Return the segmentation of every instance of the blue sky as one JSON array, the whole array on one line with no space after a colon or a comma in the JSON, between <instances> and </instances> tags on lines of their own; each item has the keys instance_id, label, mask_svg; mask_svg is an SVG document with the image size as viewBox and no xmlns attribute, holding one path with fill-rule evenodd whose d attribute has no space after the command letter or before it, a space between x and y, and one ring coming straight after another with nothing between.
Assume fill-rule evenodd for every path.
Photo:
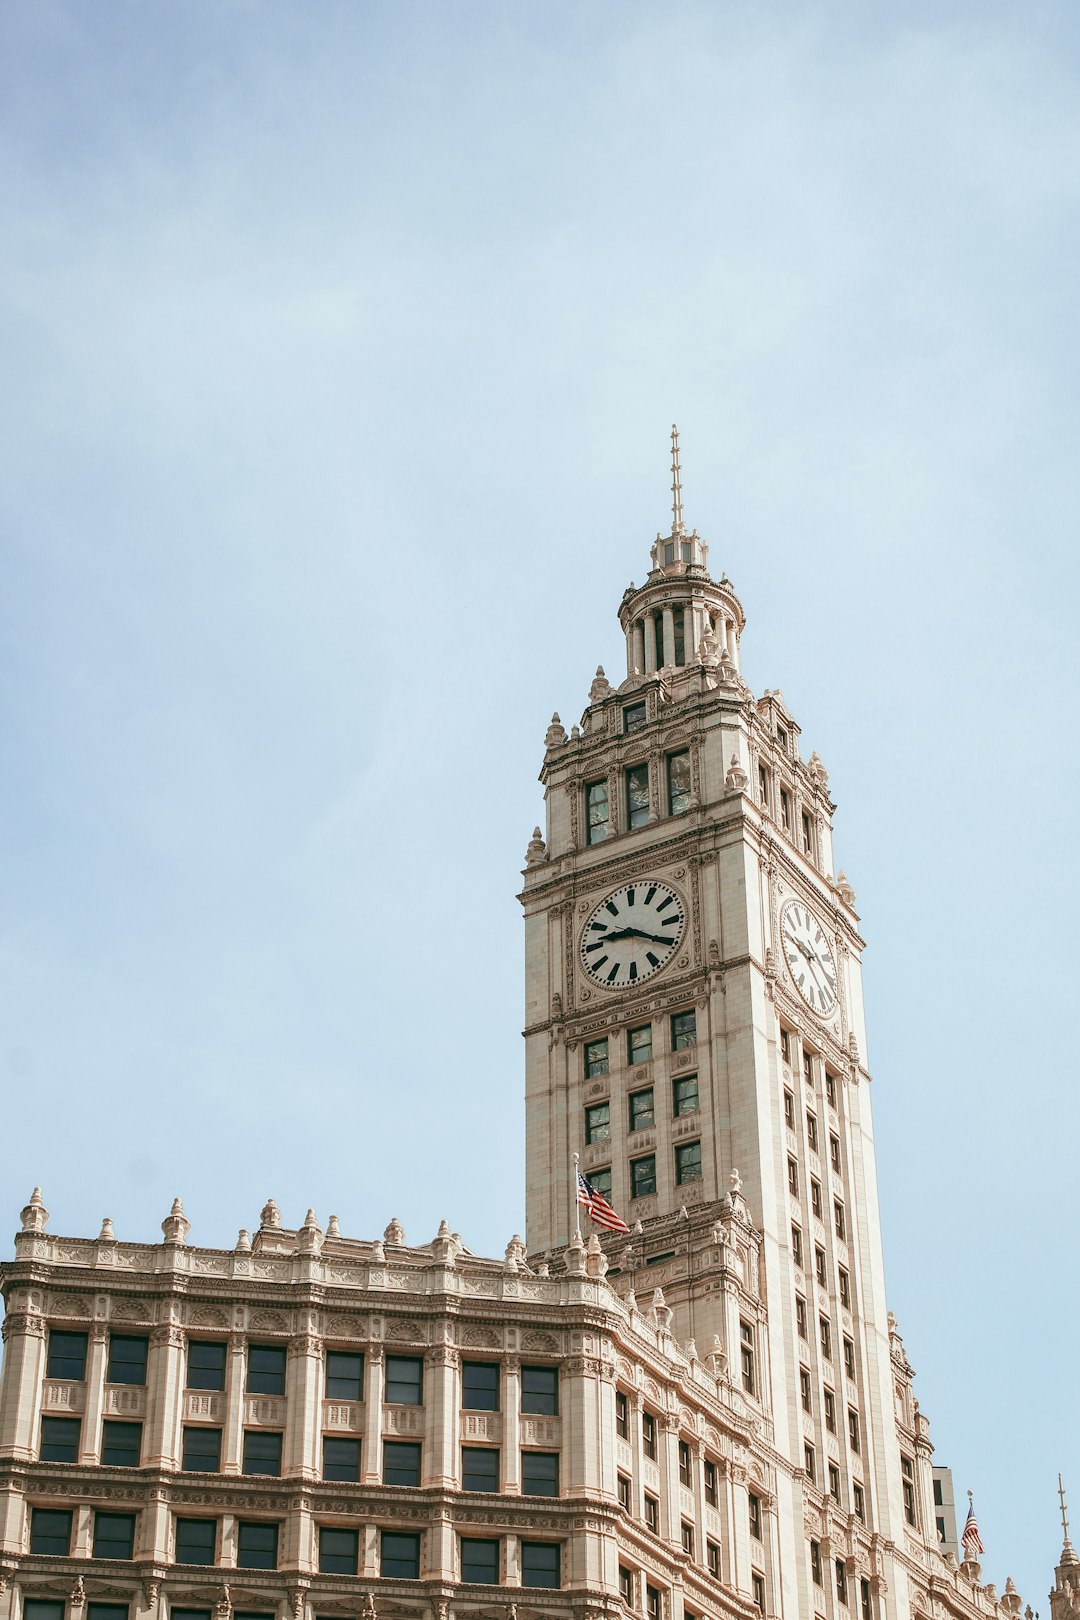
<instances>
[{"instance_id":1,"label":"blue sky","mask_svg":"<svg viewBox=\"0 0 1080 1620\"><path fill-rule=\"evenodd\" d=\"M423 1241L444 1213L473 1247L498 1252L522 1222L520 863L542 801L536 780L549 713L576 719L597 662L619 669L618 599L668 516L667 429L682 426L686 508L747 605L743 668L756 689L781 686L838 799L837 848L862 912L889 1289L941 1457L977 1495L988 1576L1040 1607L1058 1549L1056 1470L1080 1483L1074 1356L1077 862L1077 316L1080 22L1072 5L621 4L37 3L0 9L2 713L4 1204L9 1225L38 1181L60 1232L90 1233L108 1213L122 1236L149 1240L179 1191L199 1242L228 1246L272 1193L292 1222L311 1204L356 1236L379 1232L394 1213Z\"/></svg>"}]
</instances>

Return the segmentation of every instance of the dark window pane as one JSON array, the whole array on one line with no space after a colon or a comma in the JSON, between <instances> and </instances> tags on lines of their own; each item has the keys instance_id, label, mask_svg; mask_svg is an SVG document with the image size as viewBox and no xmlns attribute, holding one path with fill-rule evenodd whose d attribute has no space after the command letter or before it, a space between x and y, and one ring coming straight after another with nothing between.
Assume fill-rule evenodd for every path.
<instances>
[{"instance_id":1,"label":"dark window pane","mask_svg":"<svg viewBox=\"0 0 1080 1620\"><path fill-rule=\"evenodd\" d=\"M78 1418L43 1417L41 1423L40 1460L50 1462L77 1462L81 1424Z\"/></svg>"},{"instance_id":2,"label":"dark window pane","mask_svg":"<svg viewBox=\"0 0 1080 1620\"><path fill-rule=\"evenodd\" d=\"M178 1518L176 1522L175 1562L182 1564L213 1565L215 1560L217 1521L213 1519L196 1519Z\"/></svg>"},{"instance_id":3,"label":"dark window pane","mask_svg":"<svg viewBox=\"0 0 1080 1620\"><path fill-rule=\"evenodd\" d=\"M586 785L587 841L591 846L605 840L608 836L610 829L610 817L607 781L600 781Z\"/></svg>"},{"instance_id":4,"label":"dark window pane","mask_svg":"<svg viewBox=\"0 0 1080 1620\"><path fill-rule=\"evenodd\" d=\"M496 1363L473 1362L465 1361L462 1370L462 1408L468 1410L497 1411L499 1407L500 1366Z\"/></svg>"},{"instance_id":5,"label":"dark window pane","mask_svg":"<svg viewBox=\"0 0 1080 1620\"><path fill-rule=\"evenodd\" d=\"M629 1127L631 1131L650 1128L654 1125L654 1095L652 1087L633 1093L629 1096Z\"/></svg>"},{"instance_id":6,"label":"dark window pane","mask_svg":"<svg viewBox=\"0 0 1080 1620\"><path fill-rule=\"evenodd\" d=\"M499 1583L500 1547L498 1540L482 1540L461 1537L461 1580L465 1583L494 1585Z\"/></svg>"},{"instance_id":7,"label":"dark window pane","mask_svg":"<svg viewBox=\"0 0 1080 1620\"><path fill-rule=\"evenodd\" d=\"M240 1568L276 1569L277 1564L278 1526L274 1524L241 1521L238 1526L238 1549L237 1563Z\"/></svg>"},{"instance_id":8,"label":"dark window pane","mask_svg":"<svg viewBox=\"0 0 1080 1620\"><path fill-rule=\"evenodd\" d=\"M420 1535L384 1531L381 1537L381 1550L380 1573L385 1578L419 1579Z\"/></svg>"},{"instance_id":9,"label":"dark window pane","mask_svg":"<svg viewBox=\"0 0 1080 1620\"><path fill-rule=\"evenodd\" d=\"M360 1441L356 1439L329 1437L325 1437L323 1443L323 1478L329 1480L356 1482L359 1478L360 1454Z\"/></svg>"},{"instance_id":10,"label":"dark window pane","mask_svg":"<svg viewBox=\"0 0 1080 1620\"><path fill-rule=\"evenodd\" d=\"M91 1602L87 1604L87 1620L127 1620L129 1612L128 1605L111 1603Z\"/></svg>"},{"instance_id":11,"label":"dark window pane","mask_svg":"<svg viewBox=\"0 0 1080 1620\"><path fill-rule=\"evenodd\" d=\"M521 1412L533 1415L558 1415L558 1369L545 1367L521 1367Z\"/></svg>"},{"instance_id":12,"label":"dark window pane","mask_svg":"<svg viewBox=\"0 0 1080 1620\"><path fill-rule=\"evenodd\" d=\"M489 1447L462 1447L462 1490L498 1493L500 1487L500 1453L498 1449Z\"/></svg>"},{"instance_id":13,"label":"dark window pane","mask_svg":"<svg viewBox=\"0 0 1080 1620\"><path fill-rule=\"evenodd\" d=\"M384 1401L388 1404L399 1404L420 1405L423 1398L423 1363L421 1358L387 1356L386 1363Z\"/></svg>"},{"instance_id":14,"label":"dark window pane","mask_svg":"<svg viewBox=\"0 0 1080 1620\"><path fill-rule=\"evenodd\" d=\"M227 1347L223 1342L190 1341L188 1347L187 1372L187 1388L219 1391L224 1390Z\"/></svg>"},{"instance_id":15,"label":"dark window pane","mask_svg":"<svg viewBox=\"0 0 1080 1620\"><path fill-rule=\"evenodd\" d=\"M169 1609L170 1620L211 1620L211 1611L187 1608L179 1608L170 1604ZM234 1613L234 1620L240 1620L240 1616Z\"/></svg>"},{"instance_id":16,"label":"dark window pane","mask_svg":"<svg viewBox=\"0 0 1080 1620\"><path fill-rule=\"evenodd\" d=\"M221 1430L217 1428L185 1427L183 1431L182 1469L190 1471L219 1471L220 1465Z\"/></svg>"},{"instance_id":17,"label":"dark window pane","mask_svg":"<svg viewBox=\"0 0 1080 1620\"><path fill-rule=\"evenodd\" d=\"M65 1620L65 1602L58 1600L45 1600L24 1598L22 1606L22 1612L23 1620Z\"/></svg>"},{"instance_id":18,"label":"dark window pane","mask_svg":"<svg viewBox=\"0 0 1080 1620\"><path fill-rule=\"evenodd\" d=\"M282 1433L274 1431L245 1430L242 1471L246 1474L279 1476L281 1469Z\"/></svg>"},{"instance_id":19,"label":"dark window pane","mask_svg":"<svg viewBox=\"0 0 1080 1620\"><path fill-rule=\"evenodd\" d=\"M522 1466L522 1493L527 1495L548 1496L557 1496L559 1492L559 1453L547 1453L532 1451L524 1451L521 1458Z\"/></svg>"},{"instance_id":20,"label":"dark window pane","mask_svg":"<svg viewBox=\"0 0 1080 1620\"><path fill-rule=\"evenodd\" d=\"M138 1467L141 1459L142 1424L138 1422L123 1422L110 1420L103 1423L101 1465L106 1466Z\"/></svg>"},{"instance_id":21,"label":"dark window pane","mask_svg":"<svg viewBox=\"0 0 1080 1620\"><path fill-rule=\"evenodd\" d=\"M656 1167L655 1154L631 1161L631 1197L636 1198L653 1194L656 1190Z\"/></svg>"},{"instance_id":22,"label":"dark window pane","mask_svg":"<svg viewBox=\"0 0 1080 1620\"><path fill-rule=\"evenodd\" d=\"M645 702L626 706L623 711L623 727L624 733L631 733L643 728L647 722L647 711Z\"/></svg>"},{"instance_id":23,"label":"dark window pane","mask_svg":"<svg viewBox=\"0 0 1080 1620\"><path fill-rule=\"evenodd\" d=\"M560 1544L521 1542L521 1569L523 1586L535 1588L558 1588L561 1583L561 1549Z\"/></svg>"},{"instance_id":24,"label":"dark window pane","mask_svg":"<svg viewBox=\"0 0 1080 1620\"><path fill-rule=\"evenodd\" d=\"M401 1442L385 1442L383 1448L383 1481L385 1485L404 1487L416 1487L420 1486L421 1448L420 1444Z\"/></svg>"},{"instance_id":25,"label":"dark window pane","mask_svg":"<svg viewBox=\"0 0 1080 1620\"><path fill-rule=\"evenodd\" d=\"M588 1178L593 1188L594 1192L610 1202L611 1192L611 1171L610 1166L590 1171Z\"/></svg>"},{"instance_id":26,"label":"dark window pane","mask_svg":"<svg viewBox=\"0 0 1080 1620\"><path fill-rule=\"evenodd\" d=\"M689 808L691 795L690 752L681 752L668 757L668 782L669 812L672 815L682 814Z\"/></svg>"},{"instance_id":27,"label":"dark window pane","mask_svg":"<svg viewBox=\"0 0 1080 1620\"><path fill-rule=\"evenodd\" d=\"M652 1056L652 1025L645 1025L628 1031L628 1061L630 1065L641 1064L650 1061Z\"/></svg>"},{"instance_id":28,"label":"dark window pane","mask_svg":"<svg viewBox=\"0 0 1080 1620\"><path fill-rule=\"evenodd\" d=\"M133 1385L145 1385L148 1348L148 1338L142 1337L126 1336L111 1334L110 1339L106 1382Z\"/></svg>"},{"instance_id":29,"label":"dark window pane","mask_svg":"<svg viewBox=\"0 0 1080 1620\"><path fill-rule=\"evenodd\" d=\"M362 1396L364 1357L359 1353L329 1351L327 1355L326 1374L326 1399L360 1401Z\"/></svg>"},{"instance_id":30,"label":"dark window pane","mask_svg":"<svg viewBox=\"0 0 1080 1620\"><path fill-rule=\"evenodd\" d=\"M686 1048L696 1044L696 1012L692 1010L673 1015L671 1020L672 1038L672 1049L677 1050Z\"/></svg>"},{"instance_id":31,"label":"dark window pane","mask_svg":"<svg viewBox=\"0 0 1080 1620\"><path fill-rule=\"evenodd\" d=\"M69 1556L71 1535L72 1513L68 1511L33 1508L31 1514L30 1553L54 1556Z\"/></svg>"},{"instance_id":32,"label":"dark window pane","mask_svg":"<svg viewBox=\"0 0 1080 1620\"><path fill-rule=\"evenodd\" d=\"M676 1167L676 1180L679 1185L702 1179L701 1150L701 1143L698 1141L678 1146L675 1151Z\"/></svg>"},{"instance_id":33,"label":"dark window pane","mask_svg":"<svg viewBox=\"0 0 1080 1620\"><path fill-rule=\"evenodd\" d=\"M606 1037L598 1040L586 1043L584 1049L584 1059L585 1077L589 1078L609 1074L608 1042Z\"/></svg>"},{"instance_id":34,"label":"dark window pane","mask_svg":"<svg viewBox=\"0 0 1080 1620\"><path fill-rule=\"evenodd\" d=\"M676 607L673 611L674 661L677 666L682 666L686 664L685 649L685 619L684 608ZM683 560L687 560L688 546L682 545Z\"/></svg>"},{"instance_id":35,"label":"dark window pane","mask_svg":"<svg viewBox=\"0 0 1080 1620\"><path fill-rule=\"evenodd\" d=\"M87 1334L83 1332L74 1332L50 1330L48 1342L47 1378L81 1382L84 1378L87 1349Z\"/></svg>"},{"instance_id":36,"label":"dark window pane","mask_svg":"<svg viewBox=\"0 0 1080 1620\"><path fill-rule=\"evenodd\" d=\"M610 1104L606 1102L587 1107L585 1111L585 1137L587 1145L608 1140L611 1136L610 1121Z\"/></svg>"},{"instance_id":37,"label":"dark window pane","mask_svg":"<svg viewBox=\"0 0 1080 1620\"><path fill-rule=\"evenodd\" d=\"M282 1395L285 1389L286 1351L284 1347L260 1345L248 1345L247 1392L275 1395Z\"/></svg>"},{"instance_id":38,"label":"dark window pane","mask_svg":"<svg viewBox=\"0 0 1080 1620\"><path fill-rule=\"evenodd\" d=\"M626 773L627 814L629 828L643 827L649 820L649 773L647 764L629 768Z\"/></svg>"},{"instance_id":39,"label":"dark window pane","mask_svg":"<svg viewBox=\"0 0 1080 1620\"><path fill-rule=\"evenodd\" d=\"M673 1083L674 1115L678 1117L697 1112L699 1107L698 1077L694 1075L676 1079Z\"/></svg>"},{"instance_id":40,"label":"dark window pane","mask_svg":"<svg viewBox=\"0 0 1080 1620\"><path fill-rule=\"evenodd\" d=\"M352 1575L357 1574L358 1564L359 1538L357 1530L319 1527L319 1572Z\"/></svg>"},{"instance_id":41,"label":"dark window pane","mask_svg":"<svg viewBox=\"0 0 1080 1620\"><path fill-rule=\"evenodd\" d=\"M131 1559L133 1555L135 1516L131 1514L117 1514L96 1512L94 1516L93 1553L94 1558Z\"/></svg>"}]
</instances>

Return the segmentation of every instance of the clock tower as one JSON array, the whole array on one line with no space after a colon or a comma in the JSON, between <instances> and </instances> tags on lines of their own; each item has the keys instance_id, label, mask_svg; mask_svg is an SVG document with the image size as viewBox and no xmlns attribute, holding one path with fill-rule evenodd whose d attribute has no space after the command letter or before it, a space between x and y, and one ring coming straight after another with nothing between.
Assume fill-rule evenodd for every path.
<instances>
[{"instance_id":1,"label":"clock tower","mask_svg":"<svg viewBox=\"0 0 1080 1620\"><path fill-rule=\"evenodd\" d=\"M885 1302L855 893L835 866L829 778L816 752L803 756L800 728L777 689L753 695L739 670L745 611L726 573L710 571L707 544L683 522L678 433L672 429L672 529L654 541L645 583L627 587L618 609L626 647L626 676L615 686L598 669L581 721L568 733L554 715L542 768L548 827L530 843L522 897L526 929L527 1246L536 1260L561 1268L577 1223L573 1160L632 1230L602 1236L615 1286L639 1312L659 1309L677 1339L725 1375L780 1458L775 1500L790 1558L776 1557L781 1587L803 1563L803 1524L819 1523L825 1548L857 1533L921 1543L932 1517L929 1432L911 1395L911 1371ZM795 1585L782 1612L801 1612Z\"/></svg>"}]
</instances>

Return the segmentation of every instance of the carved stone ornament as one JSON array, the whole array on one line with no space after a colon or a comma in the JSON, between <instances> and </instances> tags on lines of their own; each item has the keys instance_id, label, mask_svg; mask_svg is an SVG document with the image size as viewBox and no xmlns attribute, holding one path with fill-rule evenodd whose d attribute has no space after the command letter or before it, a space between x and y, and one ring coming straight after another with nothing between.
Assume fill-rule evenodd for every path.
<instances>
[{"instance_id":1,"label":"carved stone ornament","mask_svg":"<svg viewBox=\"0 0 1080 1620\"><path fill-rule=\"evenodd\" d=\"M564 745L567 740L567 734L561 722L559 714L555 712L545 735L545 747L549 748Z\"/></svg>"},{"instance_id":2,"label":"carved stone ornament","mask_svg":"<svg viewBox=\"0 0 1080 1620\"><path fill-rule=\"evenodd\" d=\"M733 753L725 777L725 789L730 792L741 792L745 790L749 780L747 774L740 764L737 754Z\"/></svg>"},{"instance_id":3,"label":"carved stone ornament","mask_svg":"<svg viewBox=\"0 0 1080 1620\"><path fill-rule=\"evenodd\" d=\"M544 863L547 858L547 846L542 836L540 827L536 826L527 847L526 854L526 863L530 868Z\"/></svg>"},{"instance_id":4,"label":"carved stone ornament","mask_svg":"<svg viewBox=\"0 0 1080 1620\"><path fill-rule=\"evenodd\" d=\"M42 1200L41 1187L35 1186L28 1204L21 1211L21 1223L23 1232L44 1232L49 1217L49 1213Z\"/></svg>"}]
</instances>

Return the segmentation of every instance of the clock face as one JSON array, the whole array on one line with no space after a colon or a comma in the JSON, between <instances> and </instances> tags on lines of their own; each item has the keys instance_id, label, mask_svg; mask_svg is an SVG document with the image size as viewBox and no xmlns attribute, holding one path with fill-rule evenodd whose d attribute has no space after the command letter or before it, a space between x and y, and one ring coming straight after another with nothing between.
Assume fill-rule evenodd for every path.
<instances>
[{"instance_id":1,"label":"clock face","mask_svg":"<svg viewBox=\"0 0 1080 1620\"><path fill-rule=\"evenodd\" d=\"M641 982L665 967L678 948L686 927L686 906L677 892L662 882L648 879L622 886L602 900L584 926L579 953L585 972L595 984L619 990Z\"/></svg>"},{"instance_id":2,"label":"clock face","mask_svg":"<svg viewBox=\"0 0 1080 1620\"><path fill-rule=\"evenodd\" d=\"M789 900L781 912L781 932L785 957L791 977L799 993L810 1008L820 1017L826 1017L834 1011L838 1002L837 973L836 963L823 926L813 912L801 901Z\"/></svg>"}]
</instances>

